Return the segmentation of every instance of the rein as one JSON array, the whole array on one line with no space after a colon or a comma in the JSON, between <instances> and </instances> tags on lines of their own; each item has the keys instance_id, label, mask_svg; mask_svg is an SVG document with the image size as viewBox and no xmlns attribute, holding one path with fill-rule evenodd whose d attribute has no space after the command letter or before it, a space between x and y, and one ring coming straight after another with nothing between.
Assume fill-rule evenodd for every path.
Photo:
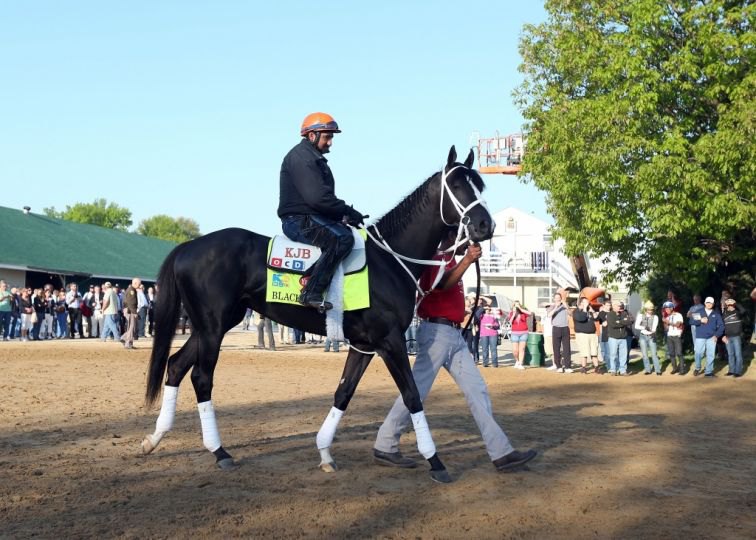
<instances>
[{"instance_id":1,"label":"rein","mask_svg":"<svg viewBox=\"0 0 756 540\"><path fill-rule=\"evenodd\" d=\"M481 281L481 277L479 260L477 258L475 261L475 266L477 278L476 283L476 294L474 303L472 307L471 315L462 331L464 333L468 330L474 318L475 312L477 308L480 297Z\"/></svg>"}]
</instances>

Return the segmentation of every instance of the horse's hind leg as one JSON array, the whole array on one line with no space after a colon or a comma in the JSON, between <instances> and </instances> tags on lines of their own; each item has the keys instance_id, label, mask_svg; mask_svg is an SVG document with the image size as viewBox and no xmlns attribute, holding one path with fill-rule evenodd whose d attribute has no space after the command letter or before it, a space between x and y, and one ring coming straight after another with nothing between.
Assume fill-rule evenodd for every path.
<instances>
[{"instance_id":1,"label":"horse's hind leg","mask_svg":"<svg viewBox=\"0 0 756 540\"><path fill-rule=\"evenodd\" d=\"M359 382L371 360L373 355L361 353L354 349L350 349L342 376L334 398L334 404L323 423L316 437L316 443L321 457L320 468L326 472L333 472L338 469L330 453L330 449L337 427L342 416L355 392Z\"/></svg>"},{"instance_id":2,"label":"horse's hind leg","mask_svg":"<svg viewBox=\"0 0 756 540\"><path fill-rule=\"evenodd\" d=\"M198 340L195 334L192 334L185 344L168 359L167 379L163 389L163 398L160 413L156 422L155 433L146 435L141 444L142 452L147 455L156 448L166 433L172 430L174 422L179 385L196 360L197 344Z\"/></svg>"},{"instance_id":3,"label":"horse's hind leg","mask_svg":"<svg viewBox=\"0 0 756 540\"><path fill-rule=\"evenodd\" d=\"M222 338L222 334L218 336L209 336L203 332L198 332L199 339L197 360L192 370L191 379L196 395L202 430L204 446L215 456L217 466L223 470L235 468L236 464L230 454L222 447L213 404L211 399L213 384L213 377L219 354Z\"/></svg>"}]
</instances>

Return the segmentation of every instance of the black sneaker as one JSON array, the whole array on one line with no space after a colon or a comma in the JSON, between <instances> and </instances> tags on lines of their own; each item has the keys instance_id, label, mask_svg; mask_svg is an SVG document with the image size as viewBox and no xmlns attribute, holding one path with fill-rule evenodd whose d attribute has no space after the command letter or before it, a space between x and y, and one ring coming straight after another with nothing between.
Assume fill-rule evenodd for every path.
<instances>
[{"instance_id":1,"label":"black sneaker","mask_svg":"<svg viewBox=\"0 0 756 540\"><path fill-rule=\"evenodd\" d=\"M415 468L417 464L413 459L405 457L398 451L393 453L384 452L374 449L374 461L378 464L386 466L404 468Z\"/></svg>"},{"instance_id":2,"label":"black sneaker","mask_svg":"<svg viewBox=\"0 0 756 540\"><path fill-rule=\"evenodd\" d=\"M701 372L699 369L694 369L693 375L697 377L698 376L702 373Z\"/></svg>"},{"instance_id":3,"label":"black sneaker","mask_svg":"<svg viewBox=\"0 0 756 540\"><path fill-rule=\"evenodd\" d=\"M728 371L726 374L726 376L734 376L735 374L731 372Z\"/></svg>"},{"instance_id":4,"label":"black sneaker","mask_svg":"<svg viewBox=\"0 0 756 540\"><path fill-rule=\"evenodd\" d=\"M713 377L711 378L715 377L715 375L712 371L712 373L707 373L703 376L708 377Z\"/></svg>"},{"instance_id":5,"label":"black sneaker","mask_svg":"<svg viewBox=\"0 0 756 540\"><path fill-rule=\"evenodd\" d=\"M497 471L506 472L512 471L522 466L534 458L537 454L536 450L531 449L525 452L522 452L515 450L504 456L495 460L492 462Z\"/></svg>"}]
</instances>

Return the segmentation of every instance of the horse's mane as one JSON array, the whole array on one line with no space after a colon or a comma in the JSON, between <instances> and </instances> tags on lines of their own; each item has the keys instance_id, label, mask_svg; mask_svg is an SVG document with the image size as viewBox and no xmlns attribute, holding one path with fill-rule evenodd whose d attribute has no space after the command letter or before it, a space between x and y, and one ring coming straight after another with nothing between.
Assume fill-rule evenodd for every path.
<instances>
[{"instance_id":1,"label":"horse's mane","mask_svg":"<svg viewBox=\"0 0 756 540\"><path fill-rule=\"evenodd\" d=\"M428 178L417 188L407 196L394 208L381 217L375 224L383 237L388 240L393 236L404 231L408 224L419 214L435 210L430 207L430 203L428 193L433 181L438 181L438 177L441 172L436 172ZM478 172L471 170L469 176L476 188L482 193L485 188L484 183Z\"/></svg>"}]
</instances>

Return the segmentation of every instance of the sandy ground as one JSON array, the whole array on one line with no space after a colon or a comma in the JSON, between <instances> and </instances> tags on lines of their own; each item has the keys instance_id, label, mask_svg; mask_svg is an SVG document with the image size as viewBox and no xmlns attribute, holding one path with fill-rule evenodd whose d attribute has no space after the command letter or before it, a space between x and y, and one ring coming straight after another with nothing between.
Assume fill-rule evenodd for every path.
<instances>
[{"instance_id":1,"label":"sandy ground","mask_svg":"<svg viewBox=\"0 0 756 540\"><path fill-rule=\"evenodd\" d=\"M756 391L756 369L737 381L723 374L712 380L687 376L614 377L504 368L483 370L498 419L518 448L535 447L541 452L528 471L511 474L495 473L462 397L446 373L441 375L425 406L439 454L456 480L447 486L431 482L424 462L414 470L396 470L372 464L372 439L397 392L382 362L373 361L340 427L332 452L341 469L332 475L319 471L314 440L342 371L345 353L323 353L318 346L282 346L278 352L256 351L256 334L236 332L226 337L217 372L214 399L224 445L242 465L233 472L220 472L202 443L194 396L188 378L180 390L176 427L152 456L140 456L139 444L145 433L152 432L158 411L142 407L149 340L139 340L134 351L92 340L31 343L0 343L0 414L0 538L166 538L170 537L371 538L756 538ZM419 459L411 432L403 438L404 453Z\"/></svg>"}]
</instances>

